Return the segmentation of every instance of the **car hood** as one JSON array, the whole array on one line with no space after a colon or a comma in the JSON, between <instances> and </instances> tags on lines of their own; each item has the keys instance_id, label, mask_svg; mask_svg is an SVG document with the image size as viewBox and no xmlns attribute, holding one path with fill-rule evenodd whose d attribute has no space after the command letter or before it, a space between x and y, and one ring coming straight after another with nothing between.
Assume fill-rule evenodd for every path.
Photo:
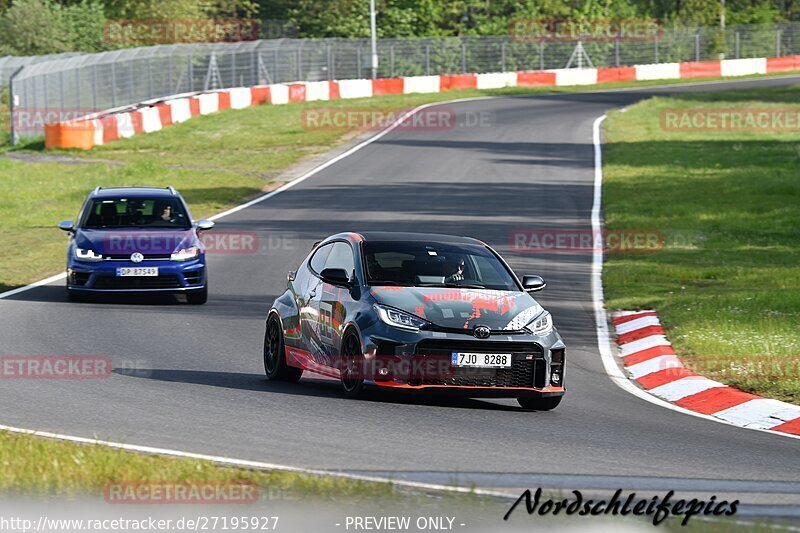
<instances>
[{"instance_id":1,"label":"car hood","mask_svg":"<svg viewBox=\"0 0 800 533\"><path fill-rule=\"evenodd\" d=\"M372 287L371 294L378 303L397 308L425 319L443 328L464 329L469 330L479 325L486 326L493 330L520 330L544 310L527 292L478 289L442 288L438 287Z\"/></svg>"},{"instance_id":2,"label":"car hood","mask_svg":"<svg viewBox=\"0 0 800 533\"><path fill-rule=\"evenodd\" d=\"M200 245L194 230L91 230L81 229L76 232L74 243L77 248L90 249L99 254L106 255L126 255L139 252L145 255L154 254L170 254L180 249Z\"/></svg>"}]
</instances>

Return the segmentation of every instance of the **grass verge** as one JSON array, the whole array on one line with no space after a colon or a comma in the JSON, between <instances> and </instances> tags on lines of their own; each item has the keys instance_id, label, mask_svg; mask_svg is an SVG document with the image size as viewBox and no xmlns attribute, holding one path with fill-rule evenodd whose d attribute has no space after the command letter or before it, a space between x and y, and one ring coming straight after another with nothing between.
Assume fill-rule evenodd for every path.
<instances>
[{"instance_id":1,"label":"grass verge","mask_svg":"<svg viewBox=\"0 0 800 533\"><path fill-rule=\"evenodd\" d=\"M0 478L0 492L36 496L62 496L101 495L107 486L115 484L151 483L156 484L250 483L260 488L260 493L282 494L291 499L313 498L349 500L364 497L375 499L393 496L396 492L391 484L371 483L337 477L323 477L279 471L256 471L219 466L206 461L146 455L95 445L84 445L0 431L0 464L3 468L3 474Z\"/></svg>"},{"instance_id":2,"label":"grass verge","mask_svg":"<svg viewBox=\"0 0 800 533\"><path fill-rule=\"evenodd\" d=\"M611 254L603 270L607 304L612 309L656 308L678 353L695 371L746 391L800 404L800 213L800 182L796 179L800 153L800 127L790 131L670 130L662 128L662 113L668 110L700 109L800 111L800 87L694 94L654 98L610 115L605 124L604 205L608 230L659 230L665 237L664 250L650 254Z\"/></svg>"}]
</instances>

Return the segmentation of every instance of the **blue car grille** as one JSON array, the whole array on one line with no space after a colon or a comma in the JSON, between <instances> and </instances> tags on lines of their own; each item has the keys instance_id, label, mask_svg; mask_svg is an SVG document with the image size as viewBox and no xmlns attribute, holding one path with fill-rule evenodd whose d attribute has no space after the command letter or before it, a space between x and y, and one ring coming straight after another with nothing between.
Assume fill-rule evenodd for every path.
<instances>
[{"instance_id":1,"label":"blue car grille","mask_svg":"<svg viewBox=\"0 0 800 533\"><path fill-rule=\"evenodd\" d=\"M171 276L143 277L124 277L106 276L98 277L95 281L93 289L104 290L167 289L182 288L178 276Z\"/></svg>"}]
</instances>

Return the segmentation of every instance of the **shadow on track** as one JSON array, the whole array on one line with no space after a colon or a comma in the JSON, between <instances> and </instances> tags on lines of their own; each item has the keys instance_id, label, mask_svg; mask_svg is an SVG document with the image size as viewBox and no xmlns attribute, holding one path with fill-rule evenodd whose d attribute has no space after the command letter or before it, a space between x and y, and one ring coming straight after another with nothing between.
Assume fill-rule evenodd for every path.
<instances>
[{"instance_id":1,"label":"shadow on track","mask_svg":"<svg viewBox=\"0 0 800 533\"><path fill-rule=\"evenodd\" d=\"M319 377L305 377L299 384L269 381L261 374L185 370L157 369L127 369L117 368L112 371L118 375L166 382L183 383L257 392L328 398L337 398L343 401L359 401L469 409L479 409L499 411L524 412L522 408L467 398L451 398L439 396L379 390L373 387L367 390L364 397L358 400L348 400L343 398L338 380Z\"/></svg>"}]
</instances>

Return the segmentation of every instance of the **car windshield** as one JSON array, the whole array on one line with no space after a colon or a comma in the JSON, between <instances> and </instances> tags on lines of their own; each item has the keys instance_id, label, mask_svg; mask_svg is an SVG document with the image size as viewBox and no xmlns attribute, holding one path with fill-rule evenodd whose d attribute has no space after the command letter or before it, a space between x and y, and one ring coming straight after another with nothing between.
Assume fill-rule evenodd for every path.
<instances>
[{"instance_id":1,"label":"car windshield","mask_svg":"<svg viewBox=\"0 0 800 533\"><path fill-rule=\"evenodd\" d=\"M426 242L383 242L373 241L364 243L363 247L368 285L386 285L432 287L455 287L518 291L519 287L508 270L489 249L479 245Z\"/></svg>"},{"instance_id":2,"label":"car windshield","mask_svg":"<svg viewBox=\"0 0 800 533\"><path fill-rule=\"evenodd\" d=\"M160 228L187 229L191 228L191 222L182 203L176 198L149 198L143 197L127 198L126 197L94 199L83 216L82 228L92 229L111 228Z\"/></svg>"}]
</instances>

